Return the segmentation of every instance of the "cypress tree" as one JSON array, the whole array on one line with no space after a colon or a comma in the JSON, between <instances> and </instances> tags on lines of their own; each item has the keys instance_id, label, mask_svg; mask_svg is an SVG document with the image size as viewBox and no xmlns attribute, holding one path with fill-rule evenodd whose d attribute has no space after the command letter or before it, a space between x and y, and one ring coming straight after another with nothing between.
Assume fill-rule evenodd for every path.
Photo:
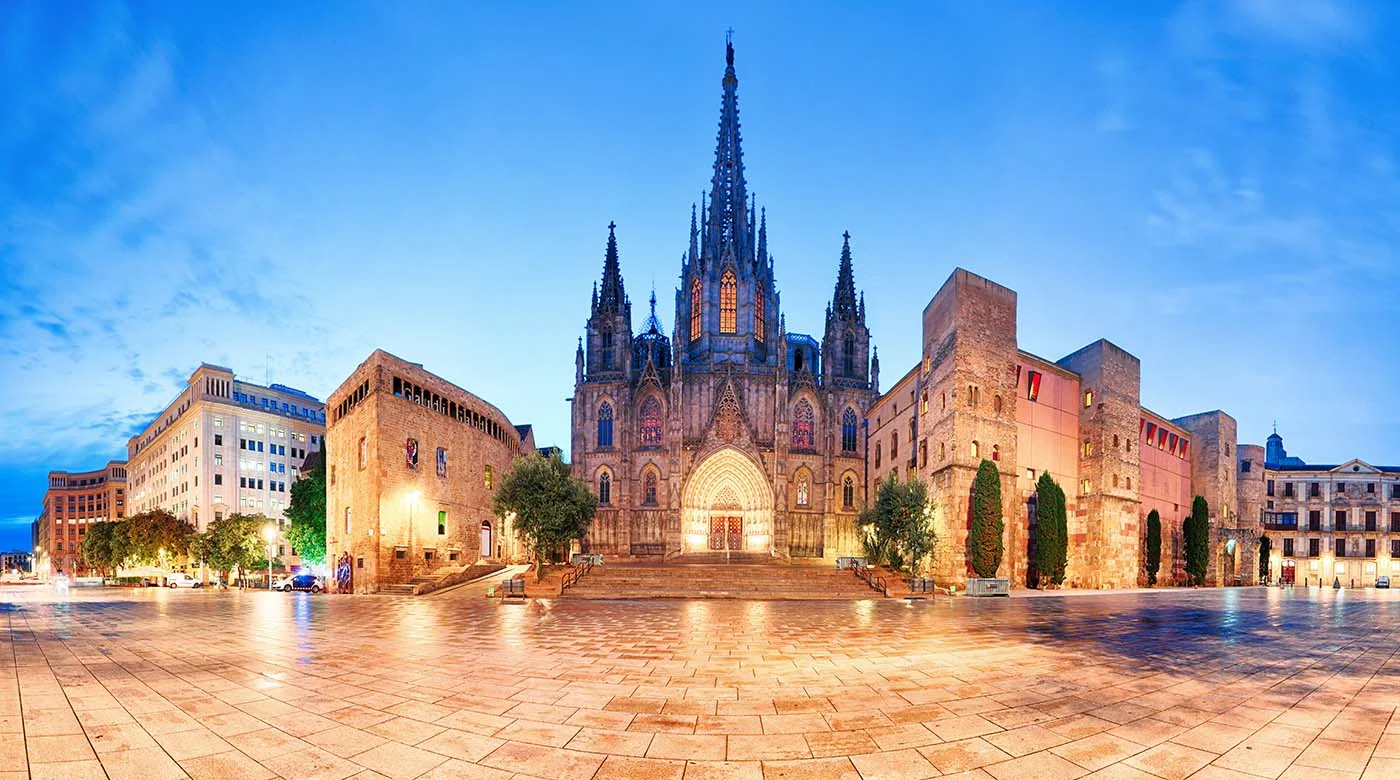
<instances>
[{"instance_id":1,"label":"cypress tree","mask_svg":"<svg viewBox=\"0 0 1400 780\"><path fill-rule=\"evenodd\" d=\"M1204 584L1208 566L1209 550L1209 523L1208 506L1204 497L1197 495L1193 501L1191 514L1183 525L1185 539L1186 555L1185 568L1193 583L1198 586Z\"/></svg>"},{"instance_id":2,"label":"cypress tree","mask_svg":"<svg viewBox=\"0 0 1400 780\"><path fill-rule=\"evenodd\" d=\"M1036 490L1036 513L1037 517L1036 536L1037 543L1035 561L1038 583L1042 588L1045 584L1056 582L1054 575L1057 569L1061 547L1060 530L1057 515L1057 486L1048 472L1044 472L1037 481Z\"/></svg>"},{"instance_id":3,"label":"cypress tree","mask_svg":"<svg viewBox=\"0 0 1400 780\"><path fill-rule=\"evenodd\" d=\"M1057 526L1057 539L1058 545L1054 579L1055 584L1062 584L1066 577L1068 541L1067 522L1067 509L1066 496L1062 486L1055 482L1054 491L1056 496L1055 519Z\"/></svg>"},{"instance_id":4,"label":"cypress tree","mask_svg":"<svg viewBox=\"0 0 1400 780\"><path fill-rule=\"evenodd\" d=\"M1161 552L1161 525L1160 516L1157 510L1152 509L1147 517L1146 538L1146 571L1149 586L1156 584L1158 574L1160 566Z\"/></svg>"},{"instance_id":5,"label":"cypress tree","mask_svg":"<svg viewBox=\"0 0 1400 780\"><path fill-rule=\"evenodd\" d=\"M1270 567L1271 541L1268 536L1263 536L1260 540L1258 566L1259 579L1261 583L1267 583Z\"/></svg>"},{"instance_id":6,"label":"cypress tree","mask_svg":"<svg viewBox=\"0 0 1400 780\"><path fill-rule=\"evenodd\" d=\"M987 578L995 577L1004 552L1002 503L999 474L995 464L989 460L984 459L979 466L974 482L973 509L968 540L968 551L974 571L978 577Z\"/></svg>"}]
</instances>

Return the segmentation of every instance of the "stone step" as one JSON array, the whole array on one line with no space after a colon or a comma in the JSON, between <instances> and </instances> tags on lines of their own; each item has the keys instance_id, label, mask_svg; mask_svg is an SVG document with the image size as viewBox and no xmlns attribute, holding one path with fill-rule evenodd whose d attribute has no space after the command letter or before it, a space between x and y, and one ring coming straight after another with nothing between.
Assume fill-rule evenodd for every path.
<instances>
[{"instance_id":1,"label":"stone step","mask_svg":"<svg viewBox=\"0 0 1400 780\"><path fill-rule=\"evenodd\" d=\"M765 557L766 565L738 564L691 560L661 564L618 564L595 567L577 584L565 592L565 596L581 598L688 598L860 599L874 598L879 596L850 572L819 565L786 565Z\"/></svg>"}]
</instances>

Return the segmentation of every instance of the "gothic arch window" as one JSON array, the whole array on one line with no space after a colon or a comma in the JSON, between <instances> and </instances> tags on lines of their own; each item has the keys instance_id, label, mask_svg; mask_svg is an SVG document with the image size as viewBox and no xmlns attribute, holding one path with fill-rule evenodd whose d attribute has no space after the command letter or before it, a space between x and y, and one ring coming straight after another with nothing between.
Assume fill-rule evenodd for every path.
<instances>
[{"instance_id":1,"label":"gothic arch window","mask_svg":"<svg viewBox=\"0 0 1400 780\"><path fill-rule=\"evenodd\" d=\"M765 340L766 321L765 323L765 309L764 288L761 282L756 285L754 324L755 339L761 343Z\"/></svg>"},{"instance_id":2,"label":"gothic arch window","mask_svg":"<svg viewBox=\"0 0 1400 780\"><path fill-rule=\"evenodd\" d=\"M702 326L702 288L700 280L697 278L692 281L690 292L690 340L695 340L700 337Z\"/></svg>"},{"instance_id":3,"label":"gothic arch window","mask_svg":"<svg viewBox=\"0 0 1400 780\"><path fill-rule=\"evenodd\" d=\"M815 417L813 407L804 397L797 404L793 412L792 444L793 448L815 448Z\"/></svg>"},{"instance_id":4,"label":"gothic arch window","mask_svg":"<svg viewBox=\"0 0 1400 780\"><path fill-rule=\"evenodd\" d=\"M611 447L613 443L613 409L610 403L605 401L599 408L597 420L597 447Z\"/></svg>"},{"instance_id":5,"label":"gothic arch window","mask_svg":"<svg viewBox=\"0 0 1400 780\"><path fill-rule=\"evenodd\" d=\"M611 492L612 480L611 473L606 469L602 469L599 474L598 479L598 492L599 504L606 506L611 504Z\"/></svg>"},{"instance_id":6,"label":"gothic arch window","mask_svg":"<svg viewBox=\"0 0 1400 780\"><path fill-rule=\"evenodd\" d=\"M842 504L844 509L852 509L854 506L854 478L849 474L844 477L842 485Z\"/></svg>"},{"instance_id":7,"label":"gothic arch window","mask_svg":"<svg viewBox=\"0 0 1400 780\"><path fill-rule=\"evenodd\" d=\"M993 402L993 410L996 415L1000 415L1002 412L1002 399L1000 395L994 395Z\"/></svg>"},{"instance_id":8,"label":"gothic arch window","mask_svg":"<svg viewBox=\"0 0 1400 780\"><path fill-rule=\"evenodd\" d=\"M857 439L858 423L857 416L853 409L848 407L843 414L842 419L842 449L846 452L854 452L857 448Z\"/></svg>"},{"instance_id":9,"label":"gothic arch window","mask_svg":"<svg viewBox=\"0 0 1400 780\"><path fill-rule=\"evenodd\" d=\"M874 460L875 468L881 468L882 452L881 445L878 441L875 446Z\"/></svg>"},{"instance_id":10,"label":"gothic arch window","mask_svg":"<svg viewBox=\"0 0 1400 780\"><path fill-rule=\"evenodd\" d=\"M600 334L600 352L601 356L600 361L603 370L611 370L613 366L613 335L610 328L604 328Z\"/></svg>"},{"instance_id":11,"label":"gothic arch window","mask_svg":"<svg viewBox=\"0 0 1400 780\"><path fill-rule=\"evenodd\" d=\"M855 349L854 338L852 334L848 333L844 336L843 347L843 355L844 371L847 376L855 376Z\"/></svg>"},{"instance_id":12,"label":"gothic arch window","mask_svg":"<svg viewBox=\"0 0 1400 780\"><path fill-rule=\"evenodd\" d=\"M644 471L643 478L643 506L656 506L658 502L657 500L658 484L658 475L655 470L650 468Z\"/></svg>"},{"instance_id":13,"label":"gothic arch window","mask_svg":"<svg viewBox=\"0 0 1400 780\"><path fill-rule=\"evenodd\" d=\"M737 287L736 278L732 270L726 270L721 278L720 287L720 333L731 334L737 332Z\"/></svg>"},{"instance_id":14,"label":"gothic arch window","mask_svg":"<svg viewBox=\"0 0 1400 780\"><path fill-rule=\"evenodd\" d=\"M798 470L795 482L796 505L800 507L806 507L810 505L810 487L811 477L810 472L804 468Z\"/></svg>"},{"instance_id":15,"label":"gothic arch window","mask_svg":"<svg viewBox=\"0 0 1400 780\"><path fill-rule=\"evenodd\" d=\"M662 412L660 402L653 396L648 396L642 403L639 413L639 424L642 446L654 446L662 444Z\"/></svg>"}]
</instances>

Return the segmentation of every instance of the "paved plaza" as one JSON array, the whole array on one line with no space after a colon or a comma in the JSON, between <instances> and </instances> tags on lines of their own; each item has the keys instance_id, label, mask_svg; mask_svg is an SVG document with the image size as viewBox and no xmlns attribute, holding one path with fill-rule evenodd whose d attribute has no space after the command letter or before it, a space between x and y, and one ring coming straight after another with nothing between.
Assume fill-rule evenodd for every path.
<instances>
[{"instance_id":1,"label":"paved plaza","mask_svg":"<svg viewBox=\"0 0 1400 780\"><path fill-rule=\"evenodd\" d=\"M54 592L6 587L0 598L0 778L481 778L732 780L827 778L914 780L921 778L1400 778L1400 592L1234 589L990 600L942 599L933 602L547 601L498 605L471 586L425 598L151 590Z\"/></svg>"}]
</instances>

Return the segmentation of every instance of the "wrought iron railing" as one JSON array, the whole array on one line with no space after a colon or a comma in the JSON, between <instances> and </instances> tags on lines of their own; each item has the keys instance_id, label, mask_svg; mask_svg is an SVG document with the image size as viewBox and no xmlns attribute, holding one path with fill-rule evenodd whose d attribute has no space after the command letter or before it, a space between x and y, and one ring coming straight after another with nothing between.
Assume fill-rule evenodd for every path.
<instances>
[{"instance_id":1,"label":"wrought iron railing","mask_svg":"<svg viewBox=\"0 0 1400 780\"><path fill-rule=\"evenodd\" d=\"M874 567L853 567L852 570L856 576L866 583L869 587L884 595L888 596L887 584L885 578L879 575L876 571Z\"/></svg>"},{"instance_id":2,"label":"wrought iron railing","mask_svg":"<svg viewBox=\"0 0 1400 780\"><path fill-rule=\"evenodd\" d=\"M584 562L571 567L570 571L566 572L562 580L560 595L569 588L577 584L582 577L591 571L593 564L591 560L585 560Z\"/></svg>"}]
</instances>

